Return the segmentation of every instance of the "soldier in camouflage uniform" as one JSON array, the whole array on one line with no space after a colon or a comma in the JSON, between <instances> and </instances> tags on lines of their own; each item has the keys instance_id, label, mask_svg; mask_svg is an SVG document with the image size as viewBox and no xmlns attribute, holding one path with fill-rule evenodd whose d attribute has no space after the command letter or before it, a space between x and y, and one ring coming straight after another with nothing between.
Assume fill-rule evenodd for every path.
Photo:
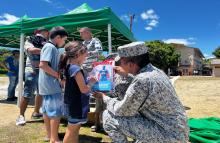
<instances>
[{"instance_id":1,"label":"soldier in camouflage uniform","mask_svg":"<svg viewBox=\"0 0 220 143\"><path fill-rule=\"evenodd\" d=\"M88 76L89 72L91 72L93 67L92 68L92 63L95 62L97 62L101 53L102 53L102 46L101 41L97 38L92 37L92 34L90 28L86 27L84 27L79 30L81 38L84 40L83 43L87 48L88 52L88 55L86 60L83 65L83 70L86 76ZM95 121L95 125L91 127L91 131L97 131L100 127L100 120L99 118L101 113L104 109L103 105L103 101L102 100L96 99Z\"/></svg>"},{"instance_id":2,"label":"soldier in camouflage uniform","mask_svg":"<svg viewBox=\"0 0 220 143\"><path fill-rule=\"evenodd\" d=\"M91 73L92 68L92 64L93 62L97 62L100 54L101 54L102 50L102 46L101 41L97 38L92 37L92 35L91 31L88 27L84 27L79 30L81 38L84 40L83 43L87 48L88 50L88 55L86 61L84 62L83 67L84 71L86 71L87 75L90 71Z\"/></svg>"},{"instance_id":3,"label":"soldier in camouflage uniform","mask_svg":"<svg viewBox=\"0 0 220 143\"><path fill-rule=\"evenodd\" d=\"M115 67L117 73L123 76L135 76L132 82L128 88L122 100L115 98L111 98L102 93L97 93L93 95L97 98L102 98L105 104L107 104L107 110L104 111L103 116L103 125L105 130L114 142L119 143L123 143L127 142L127 137L134 138L136 142L159 143L184 143L188 141L188 136L189 130L187 124L187 118L183 107L177 96L174 88L170 82L169 79L164 72L158 69L149 63L149 59L147 51L148 49L143 42L135 42L130 44L122 46L118 48L119 55L120 57L121 67Z\"/></svg>"}]
</instances>

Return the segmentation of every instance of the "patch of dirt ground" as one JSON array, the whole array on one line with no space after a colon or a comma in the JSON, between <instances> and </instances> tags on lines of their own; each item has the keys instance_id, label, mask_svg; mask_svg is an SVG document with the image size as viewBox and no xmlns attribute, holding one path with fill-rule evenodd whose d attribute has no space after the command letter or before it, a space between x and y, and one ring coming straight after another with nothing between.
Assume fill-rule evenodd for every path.
<instances>
[{"instance_id":1,"label":"patch of dirt ground","mask_svg":"<svg viewBox=\"0 0 220 143\"><path fill-rule=\"evenodd\" d=\"M184 106L189 107L189 110L186 111L188 116L189 117L198 118L214 116L216 117L220 117L220 78L210 77L191 76L193 77L188 76L190 77L180 77L175 83L175 87L177 94L182 102Z\"/></svg>"}]
</instances>

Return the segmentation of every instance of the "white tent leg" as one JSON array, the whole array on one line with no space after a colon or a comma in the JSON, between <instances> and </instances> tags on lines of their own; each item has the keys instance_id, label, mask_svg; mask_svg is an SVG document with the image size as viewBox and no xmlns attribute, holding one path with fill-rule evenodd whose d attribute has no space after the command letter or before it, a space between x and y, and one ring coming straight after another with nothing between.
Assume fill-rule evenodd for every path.
<instances>
[{"instance_id":1,"label":"white tent leg","mask_svg":"<svg viewBox=\"0 0 220 143\"><path fill-rule=\"evenodd\" d=\"M23 93L23 81L24 65L24 35L25 34L21 33L20 38L20 51L19 66L19 81L18 85L19 91L18 96L17 105L20 106L20 100Z\"/></svg>"},{"instance_id":2,"label":"white tent leg","mask_svg":"<svg viewBox=\"0 0 220 143\"><path fill-rule=\"evenodd\" d=\"M111 31L111 24L108 24L108 44L109 54L113 53L112 52L112 44Z\"/></svg>"}]
</instances>

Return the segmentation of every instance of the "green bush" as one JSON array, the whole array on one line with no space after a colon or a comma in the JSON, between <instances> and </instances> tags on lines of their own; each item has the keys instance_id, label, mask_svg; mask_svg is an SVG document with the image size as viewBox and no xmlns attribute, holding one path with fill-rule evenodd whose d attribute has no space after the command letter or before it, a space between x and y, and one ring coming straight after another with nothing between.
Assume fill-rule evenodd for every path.
<instances>
[{"instance_id":1,"label":"green bush","mask_svg":"<svg viewBox=\"0 0 220 143\"><path fill-rule=\"evenodd\" d=\"M5 69L0 69L0 74L6 74L8 71Z\"/></svg>"}]
</instances>

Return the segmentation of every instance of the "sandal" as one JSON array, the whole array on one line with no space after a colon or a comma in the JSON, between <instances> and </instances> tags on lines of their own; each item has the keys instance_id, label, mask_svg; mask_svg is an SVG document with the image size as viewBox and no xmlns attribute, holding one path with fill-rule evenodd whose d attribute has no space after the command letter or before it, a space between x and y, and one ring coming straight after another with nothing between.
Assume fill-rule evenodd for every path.
<instances>
[{"instance_id":1,"label":"sandal","mask_svg":"<svg viewBox=\"0 0 220 143\"><path fill-rule=\"evenodd\" d=\"M33 113L31 117L33 119L39 119L43 117L44 116L40 113Z\"/></svg>"}]
</instances>

